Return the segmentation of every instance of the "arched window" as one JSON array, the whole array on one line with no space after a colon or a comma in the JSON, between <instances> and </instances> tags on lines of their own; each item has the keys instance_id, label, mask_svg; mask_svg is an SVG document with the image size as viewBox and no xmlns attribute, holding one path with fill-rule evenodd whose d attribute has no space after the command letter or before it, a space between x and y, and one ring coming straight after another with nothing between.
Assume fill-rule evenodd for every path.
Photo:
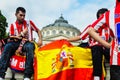
<instances>
[{"instance_id":1,"label":"arched window","mask_svg":"<svg viewBox=\"0 0 120 80\"><path fill-rule=\"evenodd\" d=\"M68 31L65 33L68 35L70 35L70 32Z\"/></svg>"},{"instance_id":2,"label":"arched window","mask_svg":"<svg viewBox=\"0 0 120 80\"><path fill-rule=\"evenodd\" d=\"M61 34L63 34L63 31L58 32Z\"/></svg>"},{"instance_id":3,"label":"arched window","mask_svg":"<svg viewBox=\"0 0 120 80\"><path fill-rule=\"evenodd\" d=\"M73 32L72 35L75 36L75 32Z\"/></svg>"},{"instance_id":4,"label":"arched window","mask_svg":"<svg viewBox=\"0 0 120 80\"><path fill-rule=\"evenodd\" d=\"M47 31L47 35L51 34L50 33L50 31Z\"/></svg>"},{"instance_id":5,"label":"arched window","mask_svg":"<svg viewBox=\"0 0 120 80\"><path fill-rule=\"evenodd\" d=\"M56 34L56 30L54 30L53 29L52 34Z\"/></svg>"}]
</instances>

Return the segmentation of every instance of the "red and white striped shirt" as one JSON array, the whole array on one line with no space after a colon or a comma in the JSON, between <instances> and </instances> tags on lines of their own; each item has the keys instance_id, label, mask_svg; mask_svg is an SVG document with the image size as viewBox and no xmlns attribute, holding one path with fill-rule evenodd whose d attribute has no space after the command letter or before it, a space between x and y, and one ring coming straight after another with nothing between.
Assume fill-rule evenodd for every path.
<instances>
[{"instance_id":1,"label":"red and white striped shirt","mask_svg":"<svg viewBox=\"0 0 120 80\"><path fill-rule=\"evenodd\" d=\"M38 29L35 25L31 20L29 21L24 20L23 23L24 24L19 24L17 20L15 23L11 24L10 29L10 36L15 36L21 33L21 31L23 31L27 26L28 30L28 34L26 35L27 37L30 41L33 40L33 31L39 32L38 31Z\"/></svg>"},{"instance_id":2,"label":"red and white striped shirt","mask_svg":"<svg viewBox=\"0 0 120 80\"><path fill-rule=\"evenodd\" d=\"M113 32L115 36L114 41L113 39L112 44L110 52L110 65L119 65L120 67L120 2L117 2L116 5L115 9L112 10L105 13L102 17L95 21L92 25L93 28L97 30L104 24L108 25L113 31ZM83 33L84 35L82 36L86 36L85 33L85 32Z\"/></svg>"},{"instance_id":3,"label":"red and white striped shirt","mask_svg":"<svg viewBox=\"0 0 120 80\"><path fill-rule=\"evenodd\" d=\"M97 30L96 31L102 39L106 40L108 42L110 38L114 37L114 35L112 31L107 25L104 24ZM87 34L87 30L91 27L91 25L89 26L81 33L80 38L83 40L87 38L89 38L89 46L100 45L102 44L99 43Z\"/></svg>"}]
</instances>

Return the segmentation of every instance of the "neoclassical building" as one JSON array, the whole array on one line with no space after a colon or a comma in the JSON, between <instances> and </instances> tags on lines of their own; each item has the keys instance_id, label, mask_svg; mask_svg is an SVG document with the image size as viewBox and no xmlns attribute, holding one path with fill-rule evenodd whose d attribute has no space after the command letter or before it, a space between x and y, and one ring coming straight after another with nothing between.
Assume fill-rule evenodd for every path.
<instances>
[{"instance_id":1,"label":"neoclassical building","mask_svg":"<svg viewBox=\"0 0 120 80\"><path fill-rule=\"evenodd\" d=\"M80 33L79 29L78 29L72 25L69 24L67 20L64 19L62 15L60 15L62 16L58 18L60 19L54 20L56 21L52 24L46 25L48 26L43 27L41 31L43 36L43 44L46 44L54 40L65 39L79 35ZM80 43L80 41L75 41L77 42L72 42L73 45L79 45Z\"/></svg>"}]
</instances>

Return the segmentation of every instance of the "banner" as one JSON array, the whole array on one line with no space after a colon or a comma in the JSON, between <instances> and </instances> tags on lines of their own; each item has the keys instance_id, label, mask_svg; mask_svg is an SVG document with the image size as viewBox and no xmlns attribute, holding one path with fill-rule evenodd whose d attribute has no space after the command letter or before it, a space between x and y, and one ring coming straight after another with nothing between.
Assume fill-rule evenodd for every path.
<instances>
[{"instance_id":1,"label":"banner","mask_svg":"<svg viewBox=\"0 0 120 80\"><path fill-rule=\"evenodd\" d=\"M12 57L10 61L10 67L11 69L16 71L19 72L23 72L25 68L25 64L26 58L25 56L16 55L12 56Z\"/></svg>"}]
</instances>

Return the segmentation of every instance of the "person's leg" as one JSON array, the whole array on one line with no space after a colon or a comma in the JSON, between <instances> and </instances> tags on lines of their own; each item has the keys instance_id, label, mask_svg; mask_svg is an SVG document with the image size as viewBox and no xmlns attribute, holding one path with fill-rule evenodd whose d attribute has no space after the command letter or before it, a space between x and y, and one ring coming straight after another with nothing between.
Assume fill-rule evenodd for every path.
<instances>
[{"instance_id":1,"label":"person's leg","mask_svg":"<svg viewBox=\"0 0 120 80\"><path fill-rule=\"evenodd\" d=\"M108 68L107 70L108 66L109 68L110 58L110 48L104 48L103 46L103 53L105 58L104 62L104 66L106 74L107 75L109 75L109 73L107 73ZM105 77L106 77L106 76L105 75Z\"/></svg>"},{"instance_id":2,"label":"person's leg","mask_svg":"<svg viewBox=\"0 0 120 80\"><path fill-rule=\"evenodd\" d=\"M34 43L28 42L26 42L23 47L23 51L27 52L26 53L26 61L25 65L24 78L31 78L32 75L34 71L33 66L34 52L35 47Z\"/></svg>"},{"instance_id":3,"label":"person's leg","mask_svg":"<svg viewBox=\"0 0 120 80\"><path fill-rule=\"evenodd\" d=\"M104 48L103 55L104 53L105 59L106 60L108 61L106 62L110 62L110 48Z\"/></svg>"},{"instance_id":4,"label":"person's leg","mask_svg":"<svg viewBox=\"0 0 120 80\"><path fill-rule=\"evenodd\" d=\"M92 60L93 60L93 76L94 76L94 78L96 78L96 80L100 80L100 78L102 74L102 51L103 51L103 48L101 46L97 46L98 45L94 46L91 48L91 51L92 51ZM95 80L95 79L94 79Z\"/></svg>"},{"instance_id":5,"label":"person's leg","mask_svg":"<svg viewBox=\"0 0 120 80\"><path fill-rule=\"evenodd\" d=\"M9 65L10 58L15 52L15 51L17 48L19 44L19 42L10 42L6 44L2 53L0 61L0 77L3 78L5 77L5 73Z\"/></svg>"},{"instance_id":6,"label":"person's leg","mask_svg":"<svg viewBox=\"0 0 120 80\"><path fill-rule=\"evenodd\" d=\"M111 65L113 66L110 66L110 80L120 80L120 66L115 65Z\"/></svg>"}]
</instances>

